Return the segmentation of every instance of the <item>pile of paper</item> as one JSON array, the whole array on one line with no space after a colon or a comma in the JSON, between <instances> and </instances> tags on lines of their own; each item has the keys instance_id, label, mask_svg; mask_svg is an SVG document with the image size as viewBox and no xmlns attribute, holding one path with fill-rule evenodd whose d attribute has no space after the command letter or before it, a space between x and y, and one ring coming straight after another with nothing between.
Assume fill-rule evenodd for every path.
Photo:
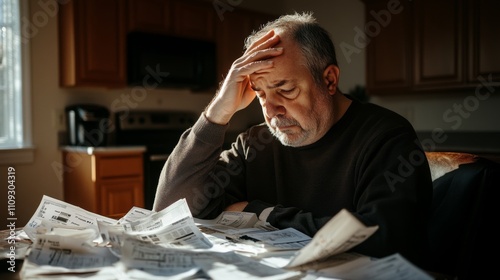
<instances>
[{"instance_id":1,"label":"pile of paper","mask_svg":"<svg viewBox=\"0 0 500 280\"><path fill-rule=\"evenodd\" d=\"M78 275L91 273L99 279L103 277L150 279L155 278L183 279L193 277L215 279L227 279L227 275L247 279L267 277L274 279L287 279L301 273L263 264L257 259L236 253L244 244L237 244L227 239L203 233L193 218L185 200L180 200L159 212L154 212L134 206L121 220L110 219L45 195L36 212L23 229L33 242L32 246L21 272L23 279L38 278L42 275ZM216 224L227 227L227 219L232 219L236 216L231 213L225 213L224 218ZM247 244L247 253L251 254L260 252ZM248 222L256 223L252 220L239 225L248 227ZM269 231L262 227L256 231ZM252 218L245 214L243 218ZM208 225L214 221L207 221Z\"/></svg>"},{"instance_id":2,"label":"pile of paper","mask_svg":"<svg viewBox=\"0 0 500 280\"><path fill-rule=\"evenodd\" d=\"M345 252L363 241L376 231L377 227L366 227L350 213L344 210L334 217L312 238L292 228L278 230L267 223L258 220L255 214L242 212L224 212L213 220L194 219L185 200L180 200L159 212L133 207L122 219L116 220L92 213L81 208L50 197L44 196L34 215L23 229L33 244L25 260L21 273L22 279L42 279L48 275L54 277L96 279L275 279L287 279L315 275L343 276L346 272L353 279L357 279L353 267L362 267L363 278L379 268L375 264L387 265L388 261L398 263L398 271L410 272L420 277L404 279L432 279L400 257L375 261L365 256Z\"/></svg>"}]
</instances>

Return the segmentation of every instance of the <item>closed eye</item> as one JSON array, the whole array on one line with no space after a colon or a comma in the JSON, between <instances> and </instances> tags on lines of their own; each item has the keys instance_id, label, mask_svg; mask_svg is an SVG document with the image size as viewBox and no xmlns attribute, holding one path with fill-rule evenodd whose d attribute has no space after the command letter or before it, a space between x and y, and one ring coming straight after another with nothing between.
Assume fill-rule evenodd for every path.
<instances>
[{"instance_id":1,"label":"closed eye","mask_svg":"<svg viewBox=\"0 0 500 280\"><path fill-rule=\"evenodd\" d=\"M284 97L290 99L294 99L298 94L298 89L294 87L295 88L287 89L278 89L277 92Z\"/></svg>"}]
</instances>

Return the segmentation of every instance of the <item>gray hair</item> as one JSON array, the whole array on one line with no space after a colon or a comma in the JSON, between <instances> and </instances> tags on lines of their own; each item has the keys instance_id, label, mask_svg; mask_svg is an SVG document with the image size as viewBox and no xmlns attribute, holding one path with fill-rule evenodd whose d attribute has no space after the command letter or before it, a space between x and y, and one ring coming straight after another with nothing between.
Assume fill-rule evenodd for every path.
<instances>
[{"instance_id":1,"label":"gray hair","mask_svg":"<svg viewBox=\"0 0 500 280\"><path fill-rule=\"evenodd\" d=\"M311 73L315 81L318 85L322 85L322 78L323 72L328 65L333 65L338 66L335 50L332 40L328 32L322 27L319 24L313 16L311 12L306 12L301 14L297 13L288 15L284 15L275 20L263 25L260 29L253 32L245 41L245 49L247 49L250 45L272 29L276 29L281 30L285 33L290 34L291 37L299 46L305 59L306 65Z\"/></svg>"}]
</instances>

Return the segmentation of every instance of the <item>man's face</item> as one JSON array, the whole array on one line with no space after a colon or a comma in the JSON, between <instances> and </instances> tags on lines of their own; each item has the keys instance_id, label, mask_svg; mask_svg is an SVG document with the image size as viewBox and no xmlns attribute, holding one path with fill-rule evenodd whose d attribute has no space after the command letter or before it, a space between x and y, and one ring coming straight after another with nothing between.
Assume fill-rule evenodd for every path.
<instances>
[{"instance_id":1,"label":"man's face","mask_svg":"<svg viewBox=\"0 0 500 280\"><path fill-rule=\"evenodd\" d=\"M273 47L283 47L283 54L276 57L271 58L274 62L274 67L263 72L250 75L250 84L256 93L261 105L266 123L271 131L284 145L296 147L312 144L321 138L329 130L333 116L333 107L331 103L332 97L327 90L326 84L319 87L315 82L309 70L305 64L305 60L298 46L292 40L282 37L280 43Z\"/></svg>"}]
</instances>

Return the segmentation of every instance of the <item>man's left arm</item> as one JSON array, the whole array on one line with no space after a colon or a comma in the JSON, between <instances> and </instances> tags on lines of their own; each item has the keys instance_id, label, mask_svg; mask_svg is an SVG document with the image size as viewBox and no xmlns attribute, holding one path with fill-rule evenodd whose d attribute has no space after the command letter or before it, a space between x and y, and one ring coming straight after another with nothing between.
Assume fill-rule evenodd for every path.
<instances>
[{"instance_id":1,"label":"man's left arm","mask_svg":"<svg viewBox=\"0 0 500 280\"><path fill-rule=\"evenodd\" d=\"M396 136L380 138L378 142L372 143L372 147L365 155L360 164L365 167L359 175L358 189L355 200L357 204L355 215L367 225L378 225L379 229L375 234L354 249L358 252L376 257L380 257L398 252L415 263L419 263L425 255L427 247L427 225L432 197L432 182L428 162L416 136L413 132L403 132Z\"/></svg>"}]
</instances>

